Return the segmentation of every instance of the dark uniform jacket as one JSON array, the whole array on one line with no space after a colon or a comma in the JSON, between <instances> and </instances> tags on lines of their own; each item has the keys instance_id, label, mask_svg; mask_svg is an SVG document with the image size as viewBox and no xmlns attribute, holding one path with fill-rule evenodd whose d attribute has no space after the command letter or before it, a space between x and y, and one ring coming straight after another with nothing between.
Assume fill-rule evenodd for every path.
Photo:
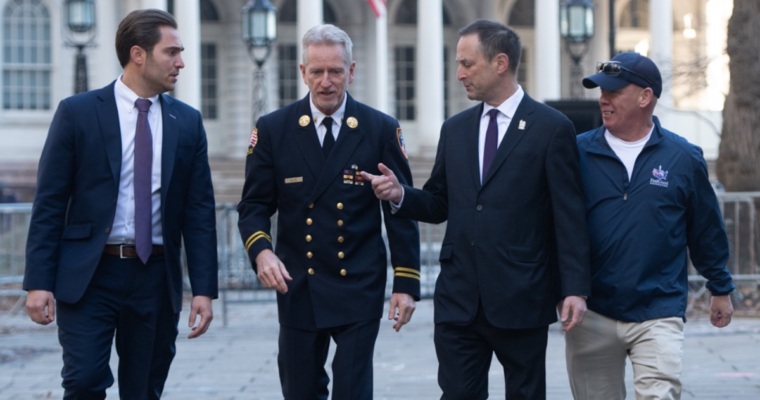
<instances>
[{"instance_id":1,"label":"dark uniform jacket","mask_svg":"<svg viewBox=\"0 0 760 400\"><path fill-rule=\"evenodd\" d=\"M397 215L434 223L448 221L440 256L441 271L435 287L435 322L466 326L474 319L480 305L489 322L498 328L509 329L534 328L549 325L557 319L555 306L562 297L570 295L588 296L590 289L588 241L574 129L570 121L558 112L524 95L518 107L485 178L481 184L478 145L479 129L483 108L481 104L451 117L442 125L435 163L430 177L422 191L405 185L405 196Z\"/></svg>"},{"instance_id":2,"label":"dark uniform jacket","mask_svg":"<svg viewBox=\"0 0 760 400\"><path fill-rule=\"evenodd\" d=\"M348 94L344 117L337 140L329 157L325 160L311 113L308 94L304 99L260 118L252 135L246 162L246 178L241 202L238 207L240 233L255 270L255 257L263 250L273 248L270 218L277 211L275 252L292 277L287 294L278 294L279 321L286 326L304 329L324 328L379 318L382 314L385 292L388 259L382 233L381 218L384 218L393 269L393 291L409 294L419 300L419 236L417 222L391 215L388 209L381 213L381 203L375 198L370 182L363 181L360 170L379 175L377 164L382 162L394 171L402 182L412 185L411 175L403 146L403 139L397 120L355 101Z\"/></svg>"}]
</instances>

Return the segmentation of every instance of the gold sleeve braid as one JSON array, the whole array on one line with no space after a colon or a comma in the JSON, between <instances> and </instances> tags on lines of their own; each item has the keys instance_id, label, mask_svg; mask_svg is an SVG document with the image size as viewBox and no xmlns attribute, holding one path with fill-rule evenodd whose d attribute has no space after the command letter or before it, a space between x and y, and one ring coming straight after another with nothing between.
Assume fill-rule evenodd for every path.
<instances>
[{"instance_id":1,"label":"gold sleeve braid","mask_svg":"<svg viewBox=\"0 0 760 400\"><path fill-rule=\"evenodd\" d=\"M420 280L420 271L415 269L406 267L396 266L394 269L394 277L404 277L413 279Z\"/></svg>"},{"instance_id":2,"label":"gold sleeve braid","mask_svg":"<svg viewBox=\"0 0 760 400\"><path fill-rule=\"evenodd\" d=\"M249 236L249 237L245 242L245 247L247 252L253 244L258 240L260 239L264 239L270 242L271 244L271 236L266 233L262 231L258 231Z\"/></svg>"}]
</instances>

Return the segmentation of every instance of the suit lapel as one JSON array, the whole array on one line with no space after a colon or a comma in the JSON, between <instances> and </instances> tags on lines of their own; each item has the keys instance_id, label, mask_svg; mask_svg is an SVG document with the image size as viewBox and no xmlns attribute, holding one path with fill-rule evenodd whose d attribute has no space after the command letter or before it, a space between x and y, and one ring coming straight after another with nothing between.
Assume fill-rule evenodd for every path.
<instances>
[{"instance_id":1,"label":"suit lapel","mask_svg":"<svg viewBox=\"0 0 760 400\"><path fill-rule=\"evenodd\" d=\"M479 154L479 142L480 120L482 116L483 108L483 102L479 105L481 106L473 107L469 119L467 119L462 135L465 139L465 146L466 154L474 154L474 157L468 157L469 161L469 168L472 181L475 185L475 191L479 190L481 186L481 175L480 168L481 162Z\"/></svg>"},{"instance_id":2,"label":"suit lapel","mask_svg":"<svg viewBox=\"0 0 760 400\"><path fill-rule=\"evenodd\" d=\"M178 143L179 130L176 110L173 108L173 98L163 94L158 97L161 103L162 117L162 136L161 173L161 193L162 205L165 204L166 195L172 177Z\"/></svg>"},{"instance_id":3,"label":"suit lapel","mask_svg":"<svg viewBox=\"0 0 760 400\"><path fill-rule=\"evenodd\" d=\"M312 200L316 200L333 181L336 175L339 174L361 141L362 137L361 130L363 127L361 118L359 118L356 103L347 93L346 108L337 140L329 156L325 161L321 170L318 176L317 183L312 194ZM352 118L358 123L353 127L349 127L347 121Z\"/></svg>"},{"instance_id":4,"label":"suit lapel","mask_svg":"<svg viewBox=\"0 0 760 400\"><path fill-rule=\"evenodd\" d=\"M485 186L505 161L524 136L529 129L533 122L531 116L534 109L532 101L526 94L518 106L513 117L510 122L507 131L498 148L491 166L483 182L483 186Z\"/></svg>"},{"instance_id":5,"label":"suit lapel","mask_svg":"<svg viewBox=\"0 0 760 400\"><path fill-rule=\"evenodd\" d=\"M119 183L122 158L121 134L114 90L115 82L98 91L97 96L100 102L96 110L98 120L100 124L100 129L105 145L105 149L114 181L118 187Z\"/></svg>"}]
</instances>

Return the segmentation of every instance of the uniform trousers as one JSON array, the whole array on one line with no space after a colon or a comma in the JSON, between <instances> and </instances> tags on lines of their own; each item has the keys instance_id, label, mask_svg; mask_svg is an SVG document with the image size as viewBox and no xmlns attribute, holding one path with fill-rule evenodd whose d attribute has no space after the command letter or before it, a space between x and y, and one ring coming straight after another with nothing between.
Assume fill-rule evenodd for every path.
<instances>
[{"instance_id":1,"label":"uniform trousers","mask_svg":"<svg viewBox=\"0 0 760 400\"><path fill-rule=\"evenodd\" d=\"M630 358L633 369L636 399L681 399L681 379L684 333L684 323L682 318L676 317L657 319L641 322L625 322L614 320L589 310L580 324L565 334L567 367L572 392L575 400L610 400L623 399L627 396L624 379L626 358Z\"/></svg>"},{"instance_id":2,"label":"uniform trousers","mask_svg":"<svg viewBox=\"0 0 760 400\"><path fill-rule=\"evenodd\" d=\"M63 350L63 365L62 374L65 400L106 399L106 389L115 382L109 363L113 342L119 358L118 371L119 395L121 399L138 400L160 398L175 351L179 313L173 311L168 290L165 264L163 256L152 256L146 266L137 259L121 259L117 256L103 255L91 281L82 298L75 304L57 303L57 320L59 341Z\"/></svg>"},{"instance_id":3,"label":"uniform trousers","mask_svg":"<svg viewBox=\"0 0 760 400\"><path fill-rule=\"evenodd\" d=\"M369 320L331 328L315 330L304 330L280 325L278 364L283 395L286 400L327 399L329 392L328 388L329 378L325 368L331 339L335 341L336 346L332 366L333 379L332 396L333 400L368 399L373 398L373 360L374 348L379 329L380 320Z\"/></svg>"},{"instance_id":4,"label":"uniform trousers","mask_svg":"<svg viewBox=\"0 0 760 400\"><path fill-rule=\"evenodd\" d=\"M444 324L436 324L434 330L434 341L439 364L438 375L438 383L443 392L441 399L452 400L479 400L488 398L488 375L494 353L503 367L506 390L505 398L511 400L542 400L546 398L546 350L548 338L548 326L529 329L504 329L493 326L487 319L480 306L476 316L469 325L463 326Z\"/></svg>"}]
</instances>

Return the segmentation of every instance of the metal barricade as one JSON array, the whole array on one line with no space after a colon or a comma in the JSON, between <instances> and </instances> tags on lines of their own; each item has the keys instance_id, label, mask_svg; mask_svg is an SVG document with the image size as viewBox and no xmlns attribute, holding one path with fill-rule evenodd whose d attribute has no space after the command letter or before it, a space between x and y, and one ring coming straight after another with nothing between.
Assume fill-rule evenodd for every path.
<instances>
[{"instance_id":1,"label":"metal barricade","mask_svg":"<svg viewBox=\"0 0 760 400\"><path fill-rule=\"evenodd\" d=\"M757 214L760 206L760 192L725 192L717 194L726 228L730 249L730 255L728 266L737 289L732 294L732 299L737 312L756 316L760 315L760 221ZM708 291L705 286L706 280L700 275L689 261L689 289L688 310L694 310L703 315L709 315L710 310Z\"/></svg>"},{"instance_id":2,"label":"metal barricade","mask_svg":"<svg viewBox=\"0 0 760 400\"><path fill-rule=\"evenodd\" d=\"M718 193L728 235L731 253L729 268L739 288L733 296L737 309L747 306L760 307L760 223L757 212L760 202L760 192ZM274 290L262 288L254 272L238 232L235 203L217 204L217 223L219 266L219 286L223 325L227 323L229 304L260 301L273 301L276 297ZM21 288L24 268L24 257L31 207L29 203L0 204L0 301L15 302L12 309L17 310L24 301L25 293ZM426 298L432 297L439 270L438 256L446 227L445 223L436 225L420 223L421 247L421 295ZM703 307L706 292L703 279L691 265L689 271L690 307ZM387 292L390 296L393 269L388 268L388 285ZM272 237L276 239L276 215L272 220Z\"/></svg>"},{"instance_id":3,"label":"metal barricade","mask_svg":"<svg viewBox=\"0 0 760 400\"><path fill-rule=\"evenodd\" d=\"M4 303L2 309L9 308L11 314L21 309L26 299L26 292L21 289L24 271L26 241L31 211L31 203L1 203L0 208L0 300Z\"/></svg>"}]
</instances>

